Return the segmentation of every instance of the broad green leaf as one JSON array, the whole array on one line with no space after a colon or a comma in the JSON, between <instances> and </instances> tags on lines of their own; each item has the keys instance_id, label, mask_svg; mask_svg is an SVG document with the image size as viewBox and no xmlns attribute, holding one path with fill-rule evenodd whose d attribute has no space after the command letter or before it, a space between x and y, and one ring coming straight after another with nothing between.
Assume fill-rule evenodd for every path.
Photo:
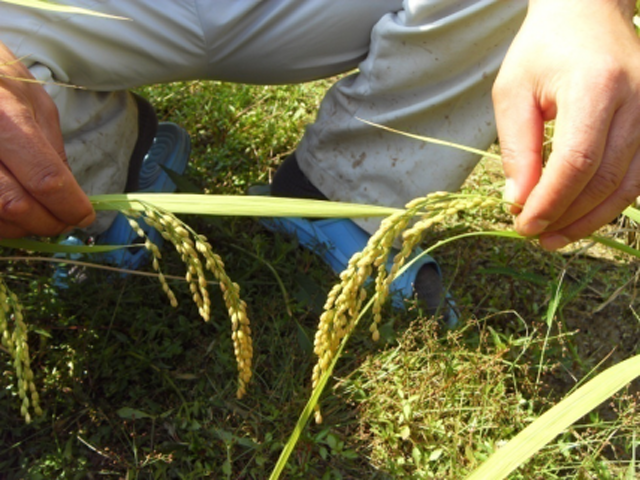
<instances>
[{"instance_id":1,"label":"broad green leaf","mask_svg":"<svg viewBox=\"0 0 640 480\"><path fill-rule=\"evenodd\" d=\"M143 202L177 214L191 214L233 216L303 217L330 218L371 217L387 216L403 210L386 207L324 201L258 196L209 195L199 194L186 194L131 193L125 194L96 195L89 198L96 210L117 210L126 209L143 210Z\"/></svg>"},{"instance_id":2,"label":"broad green leaf","mask_svg":"<svg viewBox=\"0 0 640 480\"><path fill-rule=\"evenodd\" d=\"M53 2L42 0L0 0L0 2L8 3L29 8L33 8L63 13L80 14L100 17L121 20L128 20L127 18L106 14L78 7L62 5Z\"/></svg>"},{"instance_id":3,"label":"broad green leaf","mask_svg":"<svg viewBox=\"0 0 640 480\"><path fill-rule=\"evenodd\" d=\"M606 370L564 399L545 413L511 440L507 445L501 448L466 479L468 480L500 480L505 478L513 471L528 460L558 435L636 378L640 376L640 354L620 363Z\"/></svg>"}]
</instances>

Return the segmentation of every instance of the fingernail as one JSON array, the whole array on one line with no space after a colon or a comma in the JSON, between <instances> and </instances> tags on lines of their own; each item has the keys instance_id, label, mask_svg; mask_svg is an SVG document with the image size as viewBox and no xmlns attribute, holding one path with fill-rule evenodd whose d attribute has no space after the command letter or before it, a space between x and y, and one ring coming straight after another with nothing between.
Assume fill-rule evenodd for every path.
<instances>
[{"instance_id":1,"label":"fingernail","mask_svg":"<svg viewBox=\"0 0 640 480\"><path fill-rule=\"evenodd\" d=\"M507 178L505 184L505 186L503 192L503 200L513 203L515 202L515 183L513 179L509 178Z\"/></svg>"},{"instance_id":2,"label":"fingernail","mask_svg":"<svg viewBox=\"0 0 640 480\"><path fill-rule=\"evenodd\" d=\"M503 192L503 200L511 204L506 206L507 210L512 214L519 214L522 210L521 206L515 204L516 200L516 189L515 180L508 178L506 180Z\"/></svg>"},{"instance_id":3,"label":"fingernail","mask_svg":"<svg viewBox=\"0 0 640 480\"><path fill-rule=\"evenodd\" d=\"M563 235L555 234L550 234L552 235L547 235L539 239L541 245L543 249L550 251L554 251L562 248L568 245L571 241Z\"/></svg>"},{"instance_id":4,"label":"fingernail","mask_svg":"<svg viewBox=\"0 0 640 480\"><path fill-rule=\"evenodd\" d=\"M535 219L523 224L519 217L515 223L516 229L521 235L526 236L534 236L539 234L543 232L548 226L550 222L543 220Z\"/></svg>"},{"instance_id":5,"label":"fingernail","mask_svg":"<svg viewBox=\"0 0 640 480\"><path fill-rule=\"evenodd\" d=\"M95 214L93 213L86 217L80 222L77 225L78 228L83 228L87 227L93 223L95 219Z\"/></svg>"}]
</instances>

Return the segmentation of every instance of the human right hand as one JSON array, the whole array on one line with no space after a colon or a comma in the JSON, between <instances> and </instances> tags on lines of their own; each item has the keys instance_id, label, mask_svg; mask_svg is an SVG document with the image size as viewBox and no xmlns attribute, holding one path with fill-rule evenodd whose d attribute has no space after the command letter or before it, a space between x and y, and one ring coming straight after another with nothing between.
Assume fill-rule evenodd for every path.
<instances>
[{"instance_id":1,"label":"human right hand","mask_svg":"<svg viewBox=\"0 0 640 480\"><path fill-rule=\"evenodd\" d=\"M86 227L94 221L95 214L89 200L76 181L68 166L56 106L40 84L36 83L26 67L0 42L0 238L19 238L30 235L55 236L72 227Z\"/></svg>"},{"instance_id":2,"label":"human right hand","mask_svg":"<svg viewBox=\"0 0 640 480\"><path fill-rule=\"evenodd\" d=\"M640 195L640 42L632 26L633 0L530 0L527 17L508 53L494 88L494 101L507 181L506 198L524 206L514 226L524 236L538 235L543 248L554 250L585 237L612 220ZM541 154L543 121L556 119L553 150L543 171Z\"/></svg>"}]
</instances>

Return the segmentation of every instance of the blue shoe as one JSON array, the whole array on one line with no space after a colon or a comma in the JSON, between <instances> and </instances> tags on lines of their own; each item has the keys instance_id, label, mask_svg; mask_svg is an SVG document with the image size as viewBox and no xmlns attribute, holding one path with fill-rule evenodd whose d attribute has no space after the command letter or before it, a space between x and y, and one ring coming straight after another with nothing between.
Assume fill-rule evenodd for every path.
<instances>
[{"instance_id":1,"label":"blue shoe","mask_svg":"<svg viewBox=\"0 0 640 480\"><path fill-rule=\"evenodd\" d=\"M57 263L56 269L53 275L53 286L59 289L64 289L68 288L69 282L73 279L76 281L81 281L84 277L81 267L74 265L70 265L63 263ZM61 241L59 244L69 246L85 246L85 244L80 238L72 235ZM84 254L78 253L70 254L58 253L53 255L54 258L65 259L76 261L84 259Z\"/></svg>"},{"instance_id":2,"label":"blue shoe","mask_svg":"<svg viewBox=\"0 0 640 480\"><path fill-rule=\"evenodd\" d=\"M160 193L170 193L176 191L176 186L164 169L170 170L178 174L183 174L189 161L190 147L190 139L187 131L173 123L165 122L158 125L156 135L148 152L142 161L139 175L137 192ZM150 258L150 254L146 248L124 248L105 253L91 255L90 261L112 265L122 269L136 270L148 262ZM95 243L102 245L133 245L137 243L142 243L142 239L133 231L124 215L118 214L110 227L96 238ZM64 264L58 267L53 276L53 284L59 288L68 288L69 275L74 275L72 271ZM161 235L154 229L140 221L140 225L150 240L160 247L163 242ZM71 235L60 243L70 245L85 245L80 239ZM56 254L55 257L62 258L79 259L83 255L77 254Z\"/></svg>"},{"instance_id":3,"label":"blue shoe","mask_svg":"<svg viewBox=\"0 0 640 480\"><path fill-rule=\"evenodd\" d=\"M176 185L166 173L165 168L181 175L185 170L189 159L190 149L190 138L186 131L174 123L165 122L159 124L156 136L152 145L141 166L138 192L145 193L170 193L176 191ZM148 262L150 258L150 253L145 247L114 250L100 255L100 262L131 270L137 270ZM131 245L142 242L141 238L134 232L124 215L118 214L111 226L96 238L96 244L103 245ZM141 227L149 239L159 247L163 245L163 239L158 232L141 221L139 221Z\"/></svg>"},{"instance_id":4,"label":"blue shoe","mask_svg":"<svg viewBox=\"0 0 640 480\"><path fill-rule=\"evenodd\" d=\"M332 269L336 274L340 274L347 266L350 259L355 253L363 250L370 238L369 234L349 219L334 219L308 220L304 218L282 217L263 217L259 220L268 230L291 236L295 236L302 245L321 257ZM444 305L428 305L429 314L441 313L446 326L453 329L459 322L459 315L454 301L449 293L443 289L441 279L441 270L435 259L428 255L424 255L392 283L390 293L393 307L397 309L405 309L405 300L414 298L416 281L419 272L424 265L432 265L436 275L431 280L438 284L433 286L438 291L436 296L441 298L444 291ZM255 187L249 190L250 194L268 194L268 188ZM422 249L416 248L409 260L416 257L422 253ZM388 269L392 265L394 254L393 250L387 263Z\"/></svg>"}]
</instances>

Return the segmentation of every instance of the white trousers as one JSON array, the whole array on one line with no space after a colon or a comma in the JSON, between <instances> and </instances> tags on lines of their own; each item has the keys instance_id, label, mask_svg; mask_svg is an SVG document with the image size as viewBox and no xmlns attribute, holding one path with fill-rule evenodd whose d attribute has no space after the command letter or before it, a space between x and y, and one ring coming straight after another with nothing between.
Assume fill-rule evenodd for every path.
<instances>
[{"instance_id":1,"label":"white trousers","mask_svg":"<svg viewBox=\"0 0 640 480\"><path fill-rule=\"evenodd\" d=\"M408 132L429 136L486 149L497 138L490 89L502 60L526 13L527 0L66 0L61 2L129 18L130 22L48 12L0 3L0 39L28 66L36 78L49 82L45 87L58 106L69 163L77 179L88 194L122 192L125 183L128 163L137 135L137 109L127 89L146 84L196 79L207 79L258 84L296 83L334 75L358 67L358 72L339 81L325 94L316 121L308 127L296 151L300 167L314 185L332 200L401 207L411 199L433 191L458 189L478 161L477 156L449 148L428 144L377 129L360 122L356 116ZM84 89L63 88L54 83L74 84ZM358 222L370 230L377 222Z\"/></svg>"}]
</instances>

